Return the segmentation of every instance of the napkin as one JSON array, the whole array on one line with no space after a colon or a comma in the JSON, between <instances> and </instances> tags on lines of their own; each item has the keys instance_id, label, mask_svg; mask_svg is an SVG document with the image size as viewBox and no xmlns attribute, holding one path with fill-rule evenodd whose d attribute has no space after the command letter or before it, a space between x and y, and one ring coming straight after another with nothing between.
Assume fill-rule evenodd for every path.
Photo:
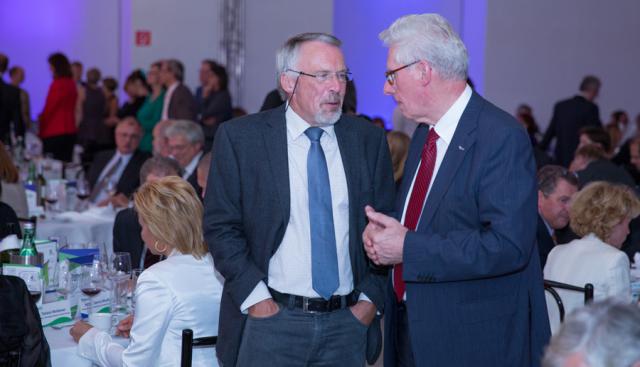
<instances>
[{"instance_id":1,"label":"napkin","mask_svg":"<svg viewBox=\"0 0 640 367\"><path fill-rule=\"evenodd\" d=\"M13 234L6 237L0 241L0 252L12 249L20 249L21 247L20 241L16 235L14 234Z\"/></svg>"}]
</instances>

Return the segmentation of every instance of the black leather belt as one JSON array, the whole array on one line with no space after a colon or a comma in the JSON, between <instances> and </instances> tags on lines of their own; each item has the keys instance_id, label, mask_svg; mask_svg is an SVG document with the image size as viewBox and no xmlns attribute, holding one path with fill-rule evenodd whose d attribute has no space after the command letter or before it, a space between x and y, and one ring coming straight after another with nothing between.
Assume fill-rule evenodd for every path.
<instances>
[{"instance_id":1,"label":"black leather belt","mask_svg":"<svg viewBox=\"0 0 640 367\"><path fill-rule=\"evenodd\" d=\"M354 290L350 294L342 296L335 295L328 300L321 298L312 298L288 294L281 293L273 289L269 288L271 294L275 302L282 304L286 307L291 307L300 309L304 312L313 313L324 313L342 309L349 307L357 303L359 295L359 292Z\"/></svg>"}]
</instances>

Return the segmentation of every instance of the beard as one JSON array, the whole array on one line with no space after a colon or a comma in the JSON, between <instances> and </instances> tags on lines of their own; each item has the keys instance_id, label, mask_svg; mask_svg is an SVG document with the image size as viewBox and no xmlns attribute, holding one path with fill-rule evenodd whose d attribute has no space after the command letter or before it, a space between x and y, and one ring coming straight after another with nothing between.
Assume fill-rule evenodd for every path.
<instances>
[{"instance_id":1,"label":"beard","mask_svg":"<svg viewBox=\"0 0 640 367\"><path fill-rule=\"evenodd\" d=\"M342 104L343 100L341 95L337 93L333 93L321 103L339 103L338 109L335 111L331 111L327 112L321 110L315 113L315 120L318 126L327 126L335 124L340 118L342 113Z\"/></svg>"}]
</instances>

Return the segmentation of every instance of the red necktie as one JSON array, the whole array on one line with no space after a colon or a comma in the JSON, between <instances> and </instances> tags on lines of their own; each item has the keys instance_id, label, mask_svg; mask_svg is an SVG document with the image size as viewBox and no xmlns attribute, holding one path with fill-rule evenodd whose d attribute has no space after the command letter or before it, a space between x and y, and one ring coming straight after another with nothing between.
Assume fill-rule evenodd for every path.
<instances>
[{"instance_id":1,"label":"red necktie","mask_svg":"<svg viewBox=\"0 0 640 367\"><path fill-rule=\"evenodd\" d=\"M421 153L421 161L408 204L403 225L413 232L416 229L424 204L434 170L437 153L436 141L439 137L434 128L430 128L429 132ZM406 285L402 278L403 266L400 262L394 266L394 288L398 302L402 301Z\"/></svg>"}]
</instances>

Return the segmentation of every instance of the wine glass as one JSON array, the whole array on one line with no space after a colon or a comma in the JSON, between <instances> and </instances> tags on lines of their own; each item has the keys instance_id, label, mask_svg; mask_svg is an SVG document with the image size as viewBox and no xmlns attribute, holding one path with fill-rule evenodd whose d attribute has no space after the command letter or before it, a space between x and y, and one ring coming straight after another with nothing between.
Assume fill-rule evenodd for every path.
<instances>
[{"instance_id":1,"label":"wine glass","mask_svg":"<svg viewBox=\"0 0 640 367\"><path fill-rule=\"evenodd\" d=\"M87 200L90 196L91 192L89 184L87 180L83 177L76 180L76 197L80 200L79 207L80 212L81 211L87 208Z\"/></svg>"},{"instance_id":2,"label":"wine glass","mask_svg":"<svg viewBox=\"0 0 640 367\"><path fill-rule=\"evenodd\" d=\"M89 297L89 314L93 313L93 298L101 292L103 288L103 276L100 270L99 263L95 262L91 265L83 265L82 268L81 289L82 293Z\"/></svg>"},{"instance_id":3,"label":"wine glass","mask_svg":"<svg viewBox=\"0 0 640 367\"><path fill-rule=\"evenodd\" d=\"M122 304L122 299L128 290L127 281L130 279L132 266L131 265L131 255L127 252L116 252L110 257L108 276L113 284L114 293L113 302L116 310L121 308Z\"/></svg>"},{"instance_id":4,"label":"wine glass","mask_svg":"<svg viewBox=\"0 0 640 367\"><path fill-rule=\"evenodd\" d=\"M53 213L55 208L55 204L57 203L59 198L58 196L58 192L57 187L52 185L49 185L45 187L45 200L47 204L47 210Z\"/></svg>"},{"instance_id":5,"label":"wine glass","mask_svg":"<svg viewBox=\"0 0 640 367\"><path fill-rule=\"evenodd\" d=\"M31 272L27 276L25 282L26 286L29 291L31 299L33 303L37 303L40 299L42 294L43 285L43 281L40 273Z\"/></svg>"},{"instance_id":6,"label":"wine glass","mask_svg":"<svg viewBox=\"0 0 640 367\"><path fill-rule=\"evenodd\" d=\"M131 296L131 310L133 314L135 311L135 292L137 285L138 278L139 278L144 269L136 268L137 269L133 269L131 274L130 289L129 289Z\"/></svg>"}]
</instances>

